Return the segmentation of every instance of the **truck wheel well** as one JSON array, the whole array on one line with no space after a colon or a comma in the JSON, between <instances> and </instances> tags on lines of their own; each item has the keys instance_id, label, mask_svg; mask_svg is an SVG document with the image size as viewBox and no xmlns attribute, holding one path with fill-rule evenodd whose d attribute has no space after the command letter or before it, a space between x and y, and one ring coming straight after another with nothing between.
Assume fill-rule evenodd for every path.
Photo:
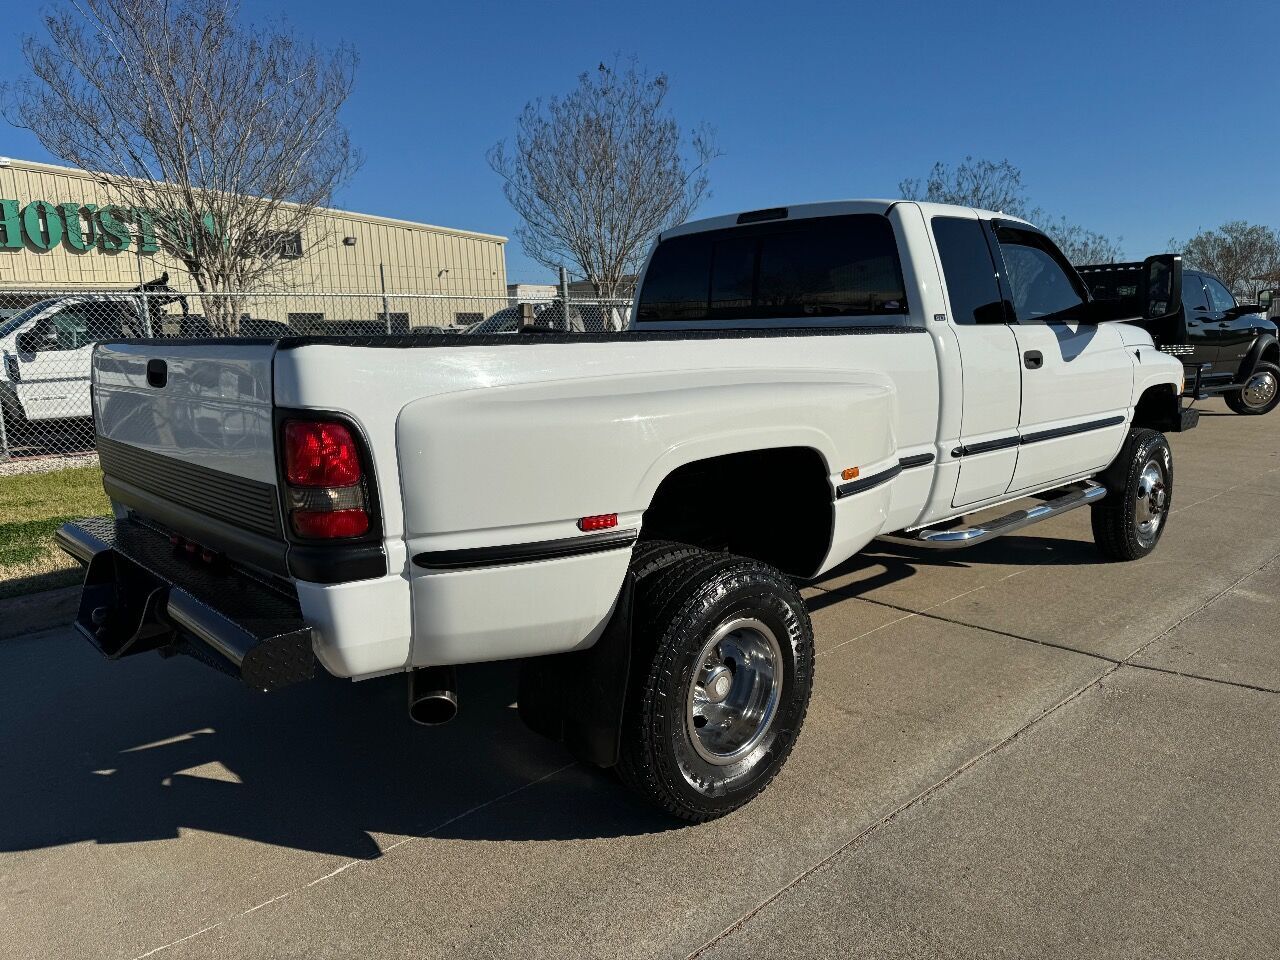
<instances>
[{"instance_id":1,"label":"truck wheel well","mask_svg":"<svg viewBox=\"0 0 1280 960\"><path fill-rule=\"evenodd\" d=\"M1175 387L1167 383L1147 389L1140 398L1136 408L1132 427L1137 428L1145 427L1163 432L1177 432L1181 427L1181 407L1180 398Z\"/></svg>"},{"instance_id":2,"label":"truck wheel well","mask_svg":"<svg viewBox=\"0 0 1280 960\"><path fill-rule=\"evenodd\" d=\"M662 481L644 515L641 538L672 540L758 559L794 576L809 576L816 573L830 546L833 518L832 496L825 460L812 448L778 448L732 454L689 463L675 470Z\"/></svg>"},{"instance_id":3,"label":"truck wheel well","mask_svg":"<svg viewBox=\"0 0 1280 960\"><path fill-rule=\"evenodd\" d=\"M1265 347L1261 354L1259 359L1263 362L1269 362L1273 364L1280 365L1280 344L1276 343L1272 343Z\"/></svg>"}]
</instances>

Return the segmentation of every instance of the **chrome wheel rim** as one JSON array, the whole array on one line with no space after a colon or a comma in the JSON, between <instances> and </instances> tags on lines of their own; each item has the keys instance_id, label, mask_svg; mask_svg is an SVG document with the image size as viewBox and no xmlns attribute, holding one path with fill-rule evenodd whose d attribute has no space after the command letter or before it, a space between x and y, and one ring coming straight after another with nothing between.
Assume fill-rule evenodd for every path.
<instances>
[{"instance_id":1,"label":"chrome wheel rim","mask_svg":"<svg viewBox=\"0 0 1280 960\"><path fill-rule=\"evenodd\" d=\"M1139 538L1145 543L1150 543L1155 539L1168 508L1168 488L1163 466L1159 460L1151 459L1143 468L1138 477L1136 505L1134 515L1135 528Z\"/></svg>"},{"instance_id":2,"label":"chrome wheel rim","mask_svg":"<svg viewBox=\"0 0 1280 960\"><path fill-rule=\"evenodd\" d=\"M1272 401L1280 387L1274 374L1270 371L1265 371L1253 376L1241 392L1242 399L1248 406L1256 408L1265 406Z\"/></svg>"},{"instance_id":3,"label":"chrome wheel rim","mask_svg":"<svg viewBox=\"0 0 1280 960\"><path fill-rule=\"evenodd\" d=\"M777 713L783 674L781 650L774 631L757 618L738 618L722 624L703 647L694 663L693 676L687 696L686 717L691 744L699 757L710 764L721 766L733 763L749 754L766 735Z\"/></svg>"}]
</instances>

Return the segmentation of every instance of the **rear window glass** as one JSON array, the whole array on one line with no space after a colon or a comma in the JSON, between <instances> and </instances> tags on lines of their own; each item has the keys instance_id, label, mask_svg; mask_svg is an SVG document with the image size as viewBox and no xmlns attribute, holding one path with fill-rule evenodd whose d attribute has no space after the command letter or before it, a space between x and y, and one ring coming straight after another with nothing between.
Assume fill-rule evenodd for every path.
<instances>
[{"instance_id":1,"label":"rear window glass","mask_svg":"<svg viewBox=\"0 0 1280 960\"><path fill-rule=\"evenodd\" d=\"M736 227L675 237L660 243L646 272L637 313L638 321L689 321L785 318L806 319L900 315L907 313L904 284L893 230L887 218L873 213Z\"/></svg>"}]
</instances>

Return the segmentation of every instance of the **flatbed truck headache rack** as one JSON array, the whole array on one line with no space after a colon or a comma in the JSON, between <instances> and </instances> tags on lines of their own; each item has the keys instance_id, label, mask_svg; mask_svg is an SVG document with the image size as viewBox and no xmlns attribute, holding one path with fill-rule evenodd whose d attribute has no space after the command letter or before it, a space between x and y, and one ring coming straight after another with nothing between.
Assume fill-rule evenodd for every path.
<instances>
[{"instance_id":1,"label":"flatbed truck headache rack","mask_svg":"<svg viewBox=\"0 0 1280 960\"><path fill-rule=\"evenodd\" d=\"M802 727L813 683L813 629L796 584L825 574L879 538L938 550L970 546L1086 506L1102 559L1139 560L1155 550L1170 518L1174 459L1164 435L1196 426L1182 402L1183 367L1090 290L1049 239L1029 223L984 210L875 199L780 207L687 224L661 234L642 274L630 329L589 335L549 331L407 337L128 341L100 344L93 356L95 430L113 516L65 524L57 541L87 567L76 627L106 656L188 654L260 691L306 680L320 667L341 678L406 674L410 718L429 724L457 711L456 666L483 661L520 659L519 712L528 726L605 768L674 817L696 822L729 813L760 793L782 767ZM1134 305L1141 323L1158 324L1179 309L1177 285L1157 282L1175 264L1157 261Z\"/></svg>"}]
</instances>

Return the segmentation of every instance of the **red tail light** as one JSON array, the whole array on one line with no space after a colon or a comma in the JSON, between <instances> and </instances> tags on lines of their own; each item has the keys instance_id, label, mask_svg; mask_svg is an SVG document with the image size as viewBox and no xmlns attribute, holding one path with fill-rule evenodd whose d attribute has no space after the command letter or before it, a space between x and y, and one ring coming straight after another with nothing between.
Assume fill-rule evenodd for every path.
<instances>
[{"instance_id":1,"label":"red tail light","mask_svg":"<svg viewBox=\"0 0 1280 960\"><path fill-rule=\"evenodd\" d=\"M312 539L334 539L360 537L370 532L371 524L359 448L351 429L343 423L335 421L288 420L284 425L282 440L287 507L291 525L296 536Z\"/></svg>"},{"instance_id":2,"label":"red tail light","mask_svg":"<svg viewBox=\"0 0 1280 960\"><path fill-rule=\"evenodd\" d=\"M369 520L367 512L362 509L348 509L329 512L298 510L292 511L292 521L295 532L304 537L329 539L360 536L368 532Z\"/></svg>"},{"instance_id":3,"label":"red tail light","mask_svg":"<svg viewBox=\"0 0 1280 960\"><path fill-rule=\"evenodd\" d=\"M285 425L284 445L286 478L289 485L305 487L351 487L360 481L362 474L358 448L347 427L343 423L315 421L288 421Z\"/></svg>"}]
</instances>

